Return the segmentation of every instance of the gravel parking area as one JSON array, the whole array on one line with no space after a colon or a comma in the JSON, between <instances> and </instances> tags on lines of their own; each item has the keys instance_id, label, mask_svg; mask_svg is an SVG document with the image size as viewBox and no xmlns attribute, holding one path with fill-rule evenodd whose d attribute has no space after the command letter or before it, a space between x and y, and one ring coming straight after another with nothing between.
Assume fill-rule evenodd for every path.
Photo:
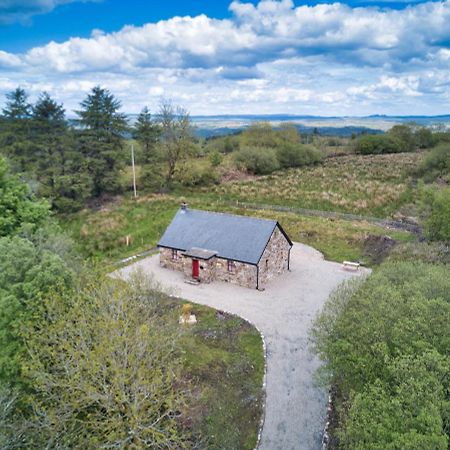
<instances>
[{"instance_id":1,"label":"gravel parking area","mask_svg":"<svg viewBox=\"0 0 450 450\"><path fill-rule=\"evenodd\" d=\"M291 251L291 271L273 280L263 292L219 282L195 286L185 283L183 274L160 267L158 255L146 258L118 271L119 275L125 278L136 268L141 268L147 273L153 273L155 279L163 285L171 288L174 295L238 315L257 326L264 336L267 351L266 394L265 418L259 448L264 450L321 449L321 440L325 422L327 402L327 393L314 385L314 373L320 364L317 358L308 350L307 335L311 322L327 299L331 291L342 281L355 276L363 276L369 270L363 269L356 273L343 270L341 264L325 261L321 253L312 248L296 242Z\"/></svg>"}]
</instances>

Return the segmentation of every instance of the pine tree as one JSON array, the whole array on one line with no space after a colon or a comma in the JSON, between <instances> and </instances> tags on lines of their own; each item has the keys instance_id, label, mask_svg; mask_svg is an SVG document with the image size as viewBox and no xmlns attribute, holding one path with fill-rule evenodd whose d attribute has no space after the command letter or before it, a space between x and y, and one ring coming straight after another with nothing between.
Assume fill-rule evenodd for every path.
<instances>
[{"instance_id":1,"label":"pine tree","mask_svg":"<svg viewBox=\"0 0 450 450\"><path fill-rule=\"evenodd\" d=\"M106 89L96 86L81 104L82 109L77 111L79 122L84 129L80 134L78 141L79 150L86 160L87 168L92 179L93 195L98 196L104 193L116 192L120 189L119 172L123 164L124 157L123 150L123 135L128 128L125 114L118 112L122 104Z\"/></svg>"},{"instance_id":2,"label":"pine tree","mask_svg":"<svg viewBox=\"0 0 450 450\"><path fill-rule=\"evenodd\" d=\"M15 90L7 94L6 95L7 101L6 106L3 110L3 114L6 119L10 119L14 120L21 119L27 119L31 117L31 106L28 102L28 96L25 90L19 87L18 86Z\"/></svg>"},{"instance_id":3,"label":"pine tree","mask_svg":"<svg viewBox=\"0 0 450 450\"><path fill-rule=\"evenodd\" d=\"M24 89L17 87L15 90L6 94L6 104L2 111L3 115L1 123L0 147L3 154L8 157L13 171L23 173L28 171L29 163L33 160L32 153L32 147L30 137L31 106L28 102L28 96Z\"/></svg>"},{"instance_id":4,"label":"pine tree","mask_svg":"<svg viewBox=\"0 0 450 450\"><path fill-rule=\"evenodd\" d=\"M161 132L160 128L156 122L152 118L149 109L146 107L144 107L138 117L136 122L134 126L134 131L133 135L136 140L142 145L143 151L143 156L144 162L149 162L154 154L155 146L157 142Z\"/></svg>"}]
</instances>

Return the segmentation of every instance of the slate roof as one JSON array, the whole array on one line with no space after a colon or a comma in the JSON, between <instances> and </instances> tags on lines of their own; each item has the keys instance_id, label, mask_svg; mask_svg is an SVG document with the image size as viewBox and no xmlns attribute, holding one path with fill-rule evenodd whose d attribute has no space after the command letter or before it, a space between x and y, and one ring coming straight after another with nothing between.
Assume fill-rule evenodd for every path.
<instances>
[{"instance_id":1,"label":"slate roof","mask_svg":"<svg viewBox=\"0 0 450 450\"><path fill-rule=\"evenodd\" d=\"M184 251L194 248L216 252L218 257L257 265L274 230L278 226L290 244L292 243L277 221L220 213L210 212L186 208L178 211L157 246L177 249Z\"/></svg>"}]
</instances>

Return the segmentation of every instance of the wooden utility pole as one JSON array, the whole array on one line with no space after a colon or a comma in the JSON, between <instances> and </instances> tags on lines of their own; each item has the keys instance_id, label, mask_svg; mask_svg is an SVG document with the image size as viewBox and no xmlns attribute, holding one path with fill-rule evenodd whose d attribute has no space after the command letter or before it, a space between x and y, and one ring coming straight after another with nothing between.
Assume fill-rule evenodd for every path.
<instances>
[{"instance_id":1,"label":"wooden utility pole","mask_svg":"<svg viewBox=\"0 0 450 450\"><path fill-rule=\"evenodd\" d=\"M131 144L131 154L132 166L133 180L134 198L138 197L137 196L136 181L135 163L134 152L134 144Z\"/></svg>"}]
</instances>

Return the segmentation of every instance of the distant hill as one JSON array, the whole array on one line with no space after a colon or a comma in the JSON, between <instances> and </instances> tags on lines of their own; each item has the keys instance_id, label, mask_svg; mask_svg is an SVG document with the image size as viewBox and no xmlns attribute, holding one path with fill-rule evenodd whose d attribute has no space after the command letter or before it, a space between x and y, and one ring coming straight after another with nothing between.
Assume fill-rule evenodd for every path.
<instances>
[{"instance_id":1,"label":"distant hill","mask_svg":"<svg viewBox=\"0 0 450 450\"><path fill-rule=\"evenodd\" d=\"M412 122L425 126L443 127L450 128L450 115L424 116L401 116L373 115L361 117L343 116L320 116L281 114L259 115L247 115L238 114L234 115L216 115L210 116L200 115L191 117L197 137L204 138L238 133L256 122L268 122L277 127L289 123L295 125L301 133L312 133L315 129L322 135L347 137L353 134L372 133L383 133L396 124ZM132 125L137 118L137 114L128 114L129 121Z\"/></svg>"},{"instance_id":2,"label":"distant hill","mask_svg":"<svg viewBox=\"0 0 450 450\"><path fill-rule=\"evenodd\" d=\"M257 122L269 122L274 126L280 126L287 123L293 123L302 133L311 133L316 129L321 135L334 136L349 136L353 134L370 133L382 133L397 124L413 122L426 126L441 126L450 127L450 115L430 116L398 116L376 115L363 117L337 116L324 117L320 116L302 115L274 114L272 115L226 115L204 116L192 116L192 120L196 128L196 134L200 137L208 137L236 133Z\"/></svg>"}]
</instances>

